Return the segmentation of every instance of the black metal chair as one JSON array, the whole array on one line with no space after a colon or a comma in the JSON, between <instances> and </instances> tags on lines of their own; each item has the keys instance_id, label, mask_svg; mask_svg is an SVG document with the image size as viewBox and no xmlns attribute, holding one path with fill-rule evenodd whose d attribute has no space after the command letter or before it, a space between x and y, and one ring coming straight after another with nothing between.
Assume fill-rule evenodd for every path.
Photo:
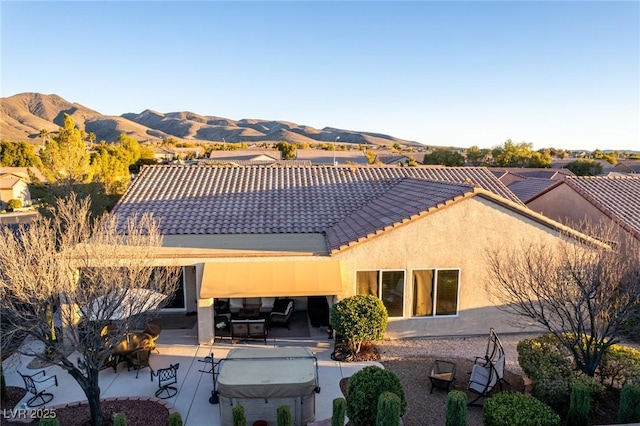
<instances>
[{"instance_id":1,"label":"black metal chair","mask_svg":"<svg viewBox=\"0 0 640 426\"><path fill-rule=\"evenodd\" d=\"M27 406L32 407L37 407L49 403L53 398L53 394L44 391L53 386L58 386L57 377L56 375L51 376L38 380L33 378L37 376L45 376L45 369L32 375L25 375L18 371L24 382L26 391L34 395L27 402ZM38 400L42 401L38 404L34 404Z\"/></svg>"},{"instance_id":2,"label":"black metal chair","mask_svg":"<svg viewBox=\"0 0 640 426\"><path fill-rule=\"evenodd\" d=\"M157 372L151 371L151 380L153 381L153 376L158 376L159 388L155 393L155 396L162 399L167 399L172 397L176 395L178 389L172 384L177 384L177 371L179 367L179 363L170 365L168 368L158 369ZM160 396L164 394L166 396Z\"/></svg>"},{"instance_id":3,"label":"black metal chair","mask_svg":"<svg viewBox=\"0 0 640 426\"><path fill-rule=\"evenodd\" d=\"M150 354L152 349L147 347L136 350L126 357L128 371L133 367L136 371L136 379L138 378L139 370L143 368L151 368L149 362Z\"/></svg>"}]
</instances>

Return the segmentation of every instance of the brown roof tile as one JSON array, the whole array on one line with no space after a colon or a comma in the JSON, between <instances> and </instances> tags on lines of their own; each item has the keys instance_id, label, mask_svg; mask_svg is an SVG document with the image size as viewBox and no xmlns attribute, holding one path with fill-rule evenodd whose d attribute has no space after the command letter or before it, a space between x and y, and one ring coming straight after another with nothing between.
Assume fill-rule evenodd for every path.
<instances>
[{"instance_id":1,"label":"brown roof tile","mask_svg":"<svg viewBox=\"0 0 640 426\"><path fill-rule=\"evenodd\" d=\"M161 233L167 234L302 233L326 233L330 248L336 248L408 219L473 191L474 186L479 186L521 205L518 199L485 168L462 167L458 168L396 167L375 166L325 167L239 167L170 165L145 167L113 210L123 218L135 213L151 212L160 219Z\"/></svg>"},{"instance_id":2,"label":"brown roof tile","mask_svg":"<svg viewBox=\"0 0 640 426\"><path fill-rule=\"evenodd\" d=\"M631 232L640 239L640 177L631 176L627 177L598 177L570 177L565 180L566 184L577 192L596 207Z\"/></svg>"}]
</instances>

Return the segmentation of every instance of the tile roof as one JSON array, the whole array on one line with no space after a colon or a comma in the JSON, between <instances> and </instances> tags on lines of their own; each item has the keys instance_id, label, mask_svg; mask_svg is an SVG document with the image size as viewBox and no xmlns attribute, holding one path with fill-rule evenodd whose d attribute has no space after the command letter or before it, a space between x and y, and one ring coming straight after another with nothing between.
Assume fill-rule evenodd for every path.
<instances>
[{"instance_id":1,"label":"tile roof","mask_svg":"<svg viewBox=\"0 0 640 426\"><path fill-rule=\"evenodd\" d=\"M608 216L618 223L637 237L640 238L640 177L631 176L627 177L571 177L566 179L565 183L581 195L588 201Z\"/></svg>"},{"instance_id":2,"label":"tile roof","mask_svg":"<svg viewBox=\"0 0 640 426\"><path fill-rule=\"evenodd\" d=\"M491 191L521 206L521 202L485 168L464 167L446 168L365 166L335 167L330 166L288 167L254 166L248 167L171 165L167 166L148 166L143 169L113 210L123 219L134 213L151 212L160 219L160 230L163 235L194 234L326 233L331 247L340 246L368 235L473 191L475 185Z\"/></svg>"},{"instance_id":3,"label":"tile roof","mask_svg":"<svg viewBox=\"0 0 640 426\"><path fill-rule=\"evenodd\" d=\"M223 165L230 164L228 165L247 166L311 166L312 164L310 160L236 160L214 159L210 159L201 161L202 164Z\"/></svg>"},{"instance_id":4,"label":"tile roof","mask_svg":"<svg viewBox=\"0 0 640 426\"><path fill-rule=\"evenodd\" d=\"M508 188L525 204L542 193L553 187L558 185L561 181L544 178L526 178L526 179L518 181L508 185Z\"/></svg>"},{"instance_id":5,"label":"tile roof","mask_svg":"<svg viewBox=\"0 0 640 426\"><path fill-rule=\"evenodd\" d=\"M364 205L326 230L326 237L329 250L334 251L344 248L368 237L379 233L398 224L408 221L434 209L449 203L466 195L473 193L473 187L469 185L453 184L410 178L403 178L377 198Z\"/></svg>"},{"instance_id":6,"label":"tile roof","mask_svg":"<svg viewBox=\"0 0 640 426\"><path fill-rule=\"evenodd\" d=\"M281 159L281 152L275 149L256 149L254 150L241 149L237 150L228 151L220 150L211 151L208 158L215 160L219 160L234 161L238 160L243 161L253 161L257 160L264 161L269 161L269 157L273 161Z\"/></svg>"},{"instance_id":7,"label":"tile roof","mask_svg":"<svg viewBox=\"0 0 640 426\"><path fill-rule=\"evenodd\" d=\"M615 166L615 169L628 173L640 173L640 160L624 160L624 161L617 162L619 163Z\"/></svg>"}]
</instances>

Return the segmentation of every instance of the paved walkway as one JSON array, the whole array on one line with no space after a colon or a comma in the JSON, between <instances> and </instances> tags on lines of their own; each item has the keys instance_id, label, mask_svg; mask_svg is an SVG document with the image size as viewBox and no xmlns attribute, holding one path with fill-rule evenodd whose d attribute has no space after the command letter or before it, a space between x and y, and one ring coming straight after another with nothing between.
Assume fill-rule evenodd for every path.
<instances>
[{"instance_id":1,"label":"paved walkway","mask_svg":"<svg viewBox=\"0 0 640 426\"><path fill-rule=\"evenodd\" d=\"M178 394L167 400L181 413L185 426L221 425L219 409L219 405L211 405L208 400L213 389L212 375L198 371L207 368L205 364L198 361L213 352L216 359L225 358L230 350L237 347L265 347L262 343L241 343L232 345L227 342L218 343L212 346L201 346L196 343L195 330L163 330L157 344L160 354L153 352L149 363L153 369L162 368L180 362L178 373ZM325 331L318 330L309 338L283 339L268 339L266 347L302 346L309 348L318 358L320 391L316 396L316 420L331 418L333 399L342 396L338 385L341 378L350 376L363 367L373 364L381 365L373 362L353 363L343 363L331 360L330 355L333 350L334 341L327 339ZM134 370L128 371L122 363L115 374L111 368L100 371L101 397L153 396L158 388L157 379L150 381L150 374L148 369L141 370L138 379ZM84 393L70 375L57 366L44 367L47 376L57 374L59 386L51 388L54 398L49 406L85 400ZM26 369L32 358L23 357L9 358L3 364L7 385L12 386L24 387L24 383L16 371L31 372L40 371ZM69 359L75 359L73 353Z\"/></svg>"}]
</instances>

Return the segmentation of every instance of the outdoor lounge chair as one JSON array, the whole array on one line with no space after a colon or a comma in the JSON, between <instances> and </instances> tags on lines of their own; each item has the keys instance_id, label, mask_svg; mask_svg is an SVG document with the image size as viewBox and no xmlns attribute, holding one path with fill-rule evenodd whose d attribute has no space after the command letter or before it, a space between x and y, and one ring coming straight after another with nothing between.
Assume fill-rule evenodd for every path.
<instances>
[{"instance_id":1,"label":"outdoor lounge chair","mask_svg":"<svg viewBox=\"0 0 640 426\"><path fill-rule=\"evenodd\" d=\"M171 385L177 384L177 370L179 367L179 363L175 364L171 364L168 368L160 369L157 372L151 371L151 379L152 381L154 376L158 376L159 389L155 392L155 396L162 399L172 398L177 392L177 388Z\"/></svg>"},{"instance_id":2,"label":"outdoor lounge chair","mask_svg":"<svg viewBox=\"0 0 640 426\"><path fill-rule=\"evenodd\" d=\"M39 372L32 375L25 375L18 371L18 373L24 380L26 391L34 395L27 402L27 407L37 407L45 404L49 402L53 399L53 394L44 391L53 386L58 386L57 377L56 375L51 376L38 380L34 378L37 376L45 376L45 369ZM36 404L39 399L40 403Z\"/></svg>"},{"instance_id":3,"label":"outdoor lounge chair","mask_svg":"<svg viewBox=\"0 0 640 426\"><path fill-rule=\"evenodd\" d=\"M289 330L290 328L289 321L294 309L294 301L291 299L278 299L275 303L272 311L270 314L270 321L271 325L276 324L282 324L286 325Z\"/></svg>"}]
</instances>

